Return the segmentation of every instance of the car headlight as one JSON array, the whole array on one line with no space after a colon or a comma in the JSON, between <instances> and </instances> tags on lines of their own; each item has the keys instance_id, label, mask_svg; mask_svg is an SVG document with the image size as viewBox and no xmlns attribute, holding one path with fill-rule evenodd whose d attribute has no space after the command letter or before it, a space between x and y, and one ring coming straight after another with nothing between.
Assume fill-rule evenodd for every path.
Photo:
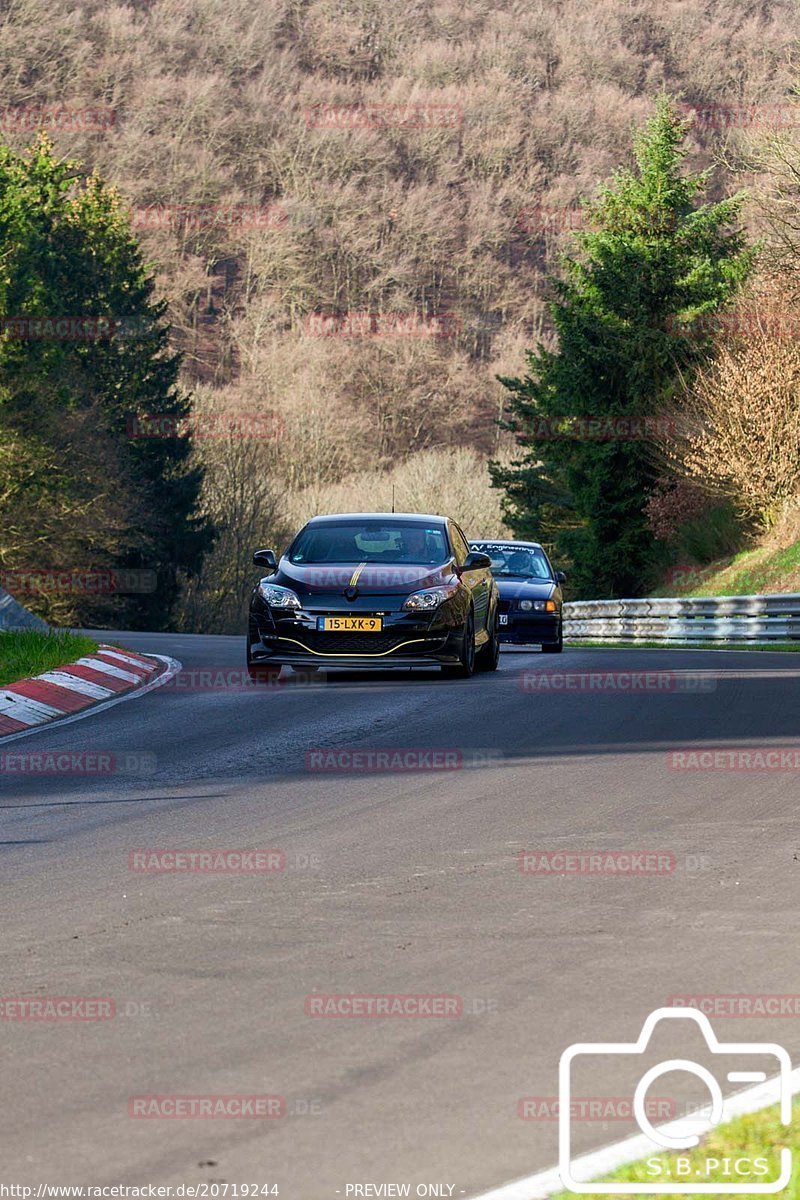
<instances>
[{"instance_id":1,"label":"car headlight","mask_svg":"<svg viewBox=\"0 0 800 1200\"><path fill-rule=\"evenodd\" d=\"M533 609L534 605L533 601L527 600L520 600L520 609L526 611Z\"/></svg>"},{"instance_id":2,"label":"car headlight","mask_svg":"<svg viewBox=\"0 0 800 1200\"><path fill-rule=\"evenodd\" d=\"M290 589L270 583L266 580L262 580L258 586L258 593L270 607L289 609L299 609L303 606L298 596Z\"/></svg>"},{"instance_id":3,"label":"car headlight","mask_svg":"<svg viewBox=\"0 0 800 1200\"><path fill-rule=\"evenodd\" d=\"M438 587L418 591L408 596L402 606L405 611L431 611L435 609L442 603L453 595L456 589L451 588Z\"/></svg>"}]
</instances>

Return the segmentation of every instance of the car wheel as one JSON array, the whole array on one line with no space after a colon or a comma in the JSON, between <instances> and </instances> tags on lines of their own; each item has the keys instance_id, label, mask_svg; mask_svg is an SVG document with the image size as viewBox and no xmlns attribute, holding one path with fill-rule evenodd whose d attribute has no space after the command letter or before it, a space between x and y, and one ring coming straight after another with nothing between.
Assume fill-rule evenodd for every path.
<instances>
[{"instance_id":1,"label":"car wheel","mask_svg":"<svg viewBox=\"0 0 800 1200\"><path fill-rule=\"evenodd\" d=\"M442 667L442 673L449 678L469 678L474 674L476 657L475 644L474 614L471 606L465 623L462 648L459 664L452 666L446 665Z\"/></svg>"},{"instance_id":2,"label":"car wheel","mask_svg":"<svg viewBox=\"0 0 800 1200\"><path fill-rule=\"evenodd\" d=\"M496 611L489 641L476 653L476 666L478 670L487 672L497 670L499 663L500 646L499 627L499 617Z\"/></svg>"},{"instance_id":3,"label":"car wheel","mask_svg":"<svg viewBox=\"0 0 800 1200\"><path fill-rule=\"evenodd\" d=\"M554 654L557 653L561 653L563 649L563 620L559 625L558 639L556 643L550 644L544 644L541 646L542 652Z\"/></svg>"}]
</instances>

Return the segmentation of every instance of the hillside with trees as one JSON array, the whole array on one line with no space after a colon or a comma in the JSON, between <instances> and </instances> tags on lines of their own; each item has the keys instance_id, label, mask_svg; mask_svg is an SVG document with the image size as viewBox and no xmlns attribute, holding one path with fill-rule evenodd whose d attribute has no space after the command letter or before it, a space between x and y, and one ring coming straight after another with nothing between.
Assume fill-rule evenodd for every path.
<instances>
[{"instance_id":1,"label":"hillside with trees","mask_svg":"<svg viewBox=\"0 0 800 1200\"><path fill-rule=\"evenodd\" d=\"M199 554L179 560L181 595L164 592L156 623L182 621L187 628L237 630L253 544L281 543L296 523L320 506L383 507L395 484L398 506L439 508L445 478L455 513L477 534L503 530L502 492L491 488L488 460L506 470L517 453L512 432L501 426L509 393L497 379L522 376L528 351L559 346L550 306L563 252L573 254L600 186L634 164L634 140L664 92L685 110L785 113L791 106L796 45L794 0L595 0L463 0L269 0L265 3L170 0L62 3L45 13L40 0L10 0L0 16L0 65L4 97L3 138L16 154L32 143L36 123L14 115L37 104L59 157L115 187L171 323L170 351L181 358L176 384L198 415L257 414L271 417L268 437L194 437L187 471L196 470L195 528L217 535L199 570ZM695 120L686 133L686 172L713 170L703 185L711 206L749 188L739 221L749 237L778 242L765 197L792 207L794 182L780 168L765 119ZM695 469L666 463L675 447L662 447L663 472L651 471L667 556L679 524L673 494L689 491L698 514L711 502L694 484L674 482ZM0 569L39 565L57 548L48 538L0 546ZM91 127L53 115L53 108L100 108L114 117ZM95 510L114 529L115 507L135 504L128 479ZM96 542L94 561L131 551L113 540ZM161 552L143 542L140 560L162 570ZM170 518L170 503L145 495L162 521ZM4 418L0 418L2 461L10 459ZM68 552L86 566L88 550L78 545ZM726 505L738 505L728 485L719 484ZM63 618L85 618L79 601Z\"/></svg>"}]
</instances>

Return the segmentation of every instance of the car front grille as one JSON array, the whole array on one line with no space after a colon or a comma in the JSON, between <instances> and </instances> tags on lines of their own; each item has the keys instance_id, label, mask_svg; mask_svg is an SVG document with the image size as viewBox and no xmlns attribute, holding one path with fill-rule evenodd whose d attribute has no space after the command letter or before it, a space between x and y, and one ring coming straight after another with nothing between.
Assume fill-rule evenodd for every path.
<instances>
[{"instance_id":1,"label":"car front grille","mask_svg":"<svg viewBox=\"0 0 800 1200\"><path fill-rule=\"evenodd\" d=\"M498 611L502 613L507 613L511 610L512 604L511 600L505 599L500 598L498 604Z\"/></svg>"},{"instance_id":2,"label":"car front grille","mask_svg":"<svg viewBox=\"0 0 800 1200\"><path fill-rule=\"evenodd\" d=\"M403 643L411 643L407 648L410 653L423 653L438 648L442 643L442 639L421 639L408 631L384 631L373 633L336 633L307 630L297 631L296 640L292 643L295 649L300 649L299 643L309 650L320 654L361 655L377 655L389 653L397 648Z\"/></svg>"}]
</instances>

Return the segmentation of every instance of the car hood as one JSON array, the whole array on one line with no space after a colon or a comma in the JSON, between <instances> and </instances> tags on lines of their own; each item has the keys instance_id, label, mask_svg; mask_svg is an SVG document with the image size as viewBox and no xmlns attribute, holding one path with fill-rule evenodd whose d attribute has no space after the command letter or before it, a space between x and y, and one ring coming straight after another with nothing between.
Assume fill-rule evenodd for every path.
<instances>
[{"instance_id":1,"label":"car hood","mask_svg":"<svg viewBox=\"0 0 800 1200\"><path fill-rule=\"evenodd\" d=\"M301 595L344 595L348 588L355 586L359 595L407 595L416 590L438 586L453 580L452 562L433 566L377 563L357 564L324 564L306 565L290 564L283 558L275 575L270 577L272 582L291 588Z\"/></svg>"},{"instance_id":2,"label":"car hood","mask_svg":"<svg viewBox=\"0 0 800 1200\"><path fill-rule=\"evenodd\" d=\"M536 581L528 581L517 579L505 579L495 576L496 581L501 599L513 600L522 599L548 599L552 596L556 585L551 581L546 580Z\"/></svg>"}]
</instances>

